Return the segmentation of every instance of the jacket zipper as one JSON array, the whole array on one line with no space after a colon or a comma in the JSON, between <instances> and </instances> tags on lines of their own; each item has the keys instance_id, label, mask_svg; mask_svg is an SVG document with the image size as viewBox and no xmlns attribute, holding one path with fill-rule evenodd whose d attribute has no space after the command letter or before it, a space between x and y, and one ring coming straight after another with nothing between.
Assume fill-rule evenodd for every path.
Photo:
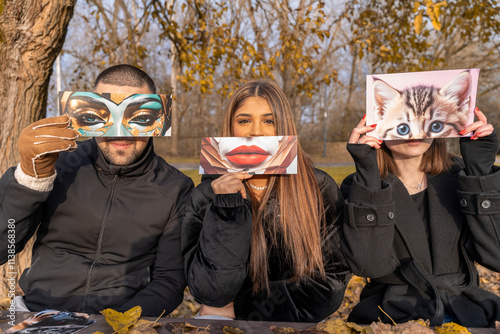
<instances>
[{"instance_id":1,"label":"jacket zipper","mask_svg":"<svg viewBox=\"0 0 500 334\"><path fill-rule=\"evenodd\" d=\"M111 191L106 209L101 224L97 243L96 247L96 251L94 259L89 269L87 276L85 291L81 307L81 312L84 312L87 305L87 299L89 294L91 282L91 275L94 267L100 255L102 246L102 241L105 227L114 197L116 187L120 178L118 175L115 175L112 182L112 186Z\"/></svg>"}]
</instances>

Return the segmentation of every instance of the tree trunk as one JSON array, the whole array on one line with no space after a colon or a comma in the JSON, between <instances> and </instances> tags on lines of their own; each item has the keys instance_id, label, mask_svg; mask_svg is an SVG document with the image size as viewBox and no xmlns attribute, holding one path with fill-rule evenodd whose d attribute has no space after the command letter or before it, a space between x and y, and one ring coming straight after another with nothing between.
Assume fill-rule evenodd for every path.
<instances>
[{"instance_id":1,"label":"tree trunk","mask_svg":"<svg viewBox=\"0 0 500 334\"><path fill-rule=\"evenodd\" d=\"M76 0L0 0L0 111L0 145L3 155L0 161L0 173L4 173L10 166L16 165L19 160L17 146L17 140L20 133L27 125L45 116L49 81L54 61L61 50L67 30L68 24L72 16ZM16 259L18 275L24 267L30 263L31 249L25 249ZM7 283L3 279L0 283L0 296L6 296L7 288ZM0 269L0 277L5 277L6 273L4 265Z\"/></svg>"}]
</instances>

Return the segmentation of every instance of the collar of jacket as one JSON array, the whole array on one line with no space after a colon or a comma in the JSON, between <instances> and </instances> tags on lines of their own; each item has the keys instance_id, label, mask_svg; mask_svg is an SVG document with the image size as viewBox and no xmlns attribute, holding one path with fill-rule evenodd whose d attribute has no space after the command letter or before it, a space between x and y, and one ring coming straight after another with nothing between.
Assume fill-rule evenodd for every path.
<instances>
[{"instance_id":1,"label":"collar of jacket","mask_svg":"<svg viewBox=\"0 0 500 334\"><path fill-rule=\"evenodd\" d=\"M124 176L138 176L144 174L151 169L156 155L154 151L153 141L151 137L143 153L139 159L135 162L131 164L125 166L121 166L115 165L111 163L107 160L102 152L99 148L94 137L92 140L93 145L97 148L98 153L98 157L95 163L97 169L105 173L113 175Z\"/></svg>"}]
</instances>

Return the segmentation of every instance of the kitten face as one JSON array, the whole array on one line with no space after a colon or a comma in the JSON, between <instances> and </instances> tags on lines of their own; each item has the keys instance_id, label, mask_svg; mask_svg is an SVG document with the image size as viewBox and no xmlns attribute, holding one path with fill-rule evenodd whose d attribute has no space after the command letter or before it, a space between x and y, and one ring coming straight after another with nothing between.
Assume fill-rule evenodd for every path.
<instances>
[{"instance_id":1,"label":"kitten face","mask_svg":"<svg viewBox=\"0 0 500 334\"><path fill-rule=\"evenodd\" d=\"M410 87L400 92L381 80L376 79L374 83L374 103L376 110L376 118L377 127L373 133L374 136L387 140L402 139L418 139L456 136L467 125L470 100L470 91L472 84L469 71L461 73L441 89L431 86L422 85Z\"/></svg>"}]
</instances>

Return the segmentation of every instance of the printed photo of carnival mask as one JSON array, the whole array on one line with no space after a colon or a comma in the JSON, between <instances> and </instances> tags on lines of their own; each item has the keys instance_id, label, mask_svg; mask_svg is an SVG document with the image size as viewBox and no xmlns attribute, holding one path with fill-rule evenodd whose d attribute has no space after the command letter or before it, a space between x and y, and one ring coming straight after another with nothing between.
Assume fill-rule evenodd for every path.
<instances>
[{"instance_id":1,"label":"printed photo of carnival mask","mask_svg":"<svg viewBox=\"0 0 500 334\"><path fill-rule=\"evenodd\" d=\"M200 174L222 174L246 170L258 174L297 174L297 166L296 162L297 150L297 136L258 136L256 137L206 137L202 139L200 162L200 166L199 170Z\"/></svg>"},{"instance_id":2,"label":"printed photo of carnival mask","mask_svg":"<svg viewBox=\"0 0 500 334\"><path fill-rule=\"evenodd\" d=\"M474 121L474 112L478 79L479 69L465 69L459 70L434 71L372 75L367 76L367 107L366 114L367 124L377 124L376 128L368 134L382 140L405 140L435 138L456 137L460 136L459 132Z\"/></svg>"},{"instance_id":3,"label":"printed photo of carnival mask","mask_svg":"<svg viewBox=\"0 0 500 334\"><path fill-rule=\"evenodd\" d=\"M121 94L111 93L77 92L65 91L67 92L59 92L61 113L69 116L71 120L70 128L77 130L82 136L91 137L107 136L112 137L123 137L132 136L136 137L165 136L171 136L171 95L151 94Z\"/></svg>"}]
</instances>

